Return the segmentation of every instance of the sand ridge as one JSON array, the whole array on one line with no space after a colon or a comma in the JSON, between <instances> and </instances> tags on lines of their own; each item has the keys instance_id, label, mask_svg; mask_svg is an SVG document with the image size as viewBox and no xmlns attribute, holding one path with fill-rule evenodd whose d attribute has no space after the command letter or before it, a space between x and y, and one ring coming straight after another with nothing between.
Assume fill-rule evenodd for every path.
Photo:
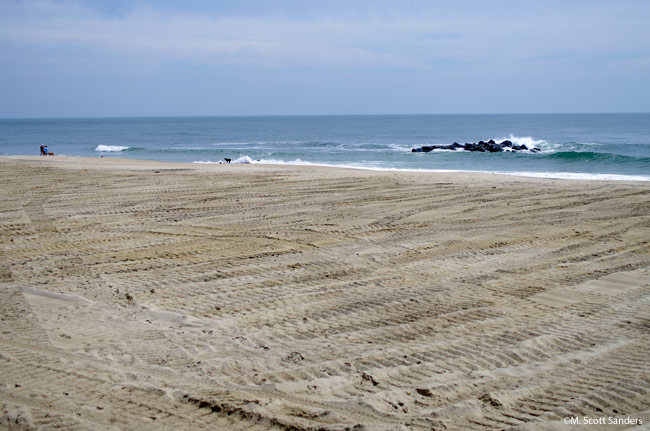
<instances>
[{"instance_id":1,"label":"sand ridge","mask_svg":"<svg viewBox=\"0 0 650 431\"><path fill-rule=\"evenodd\" d=\"M82 429L347 429L390 430L576 429L564 418L630 418L650 424L650 183L545 180L482 174L379 172L307 167L172 164L159 162L58 157L0 157L0 319L0 427L23 429L51 428ZM631 427L602 425L601 430Z\"/></svg>"}]
</instances>

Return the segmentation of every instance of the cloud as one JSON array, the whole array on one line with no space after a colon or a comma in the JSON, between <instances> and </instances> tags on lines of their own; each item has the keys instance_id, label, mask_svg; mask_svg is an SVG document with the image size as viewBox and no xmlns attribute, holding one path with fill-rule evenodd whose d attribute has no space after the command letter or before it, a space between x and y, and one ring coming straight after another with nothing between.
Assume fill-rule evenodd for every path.
<instances>
[{"instance_id":1,"label":"cloud","mask_svg":"<svg viewBox=\"0 0 650 431\"><path fill-rule=\"evenodd\" d=\"M598 99L602 87L632 107L616 109L639 110L648 103L646 79L650 71L650 3L645 0L493 0L459 0L452 2L424 0L286 0L282 1L170 0L0 0L0 91L7 96L0 104L0 114L17 116L16 106L21 105L26 116L46 107L58 115L64 102L72 115L173 112L183 113L310 112L433 112L493 112L613 109L606 97Z\"/></svg>"},{"instance_id":2,"label":"cloud","mask_svg":"<svg viewBox=\"0 0 650 431\"><path fill-rule=\"evenodd\" d=\"M344 68L395 67L420 70L443 64L513 62L527 58L550 59L554 56L570 56L574 53L606 53L618 50L623 44L632 51L638 52L648 47L648 17L614 3L603 8L565 7L560 14L557 7L499 7L496 3L492 9L427 7L419 5L399 9L368 7L354 11L343 8L338 16L336 10L307 8L300 13L289 13L287 9L267 11L270 15L262 16L257 9L208 8L205 2L189 2L196 7L175 9L167 2L155 8L152 2L135 3L119 2L111 9L101 8L102 2L78 3L41 1L5 2L0 3L5 12L1 22L0 43L5 46L36 46L50 49L67 48L139 62L161 62L178 61L208 65L238 65L252 67L292 68L307 67Z\"/></svg>"},{"instance_id":3,"label":"cloud","mask_svg":"<svg viewBox=\"0 0 650 431\"><path fill-rule=\"evenodd\" d=\"M156 8L150 3L139 3L135 8L127 2L116 3L120 14L116 15L100 8L101 2L90 2L90 8L81 3L39 1L2 3L6 11L0 32L1 43L49 47L76 47L112 56L123 56L142 61L181 61L202 64L234 64L259 67L333 67L348 68L393 67L425 69L433 63L512 61L531 57L550 58L555 55L569 55L573 52L606 52L618 49L623 41L628 45L649 40L646 20L622 7L612 7L595 11L587 8L565 8L563 15L550 8L516 9L494 7L494 11L441 8L368 9L336 16L333 10L314 12L308 8L302 15L288 14L285 10L262 16L252 7L251 12L229 9L206 12L204 2L199 2L198 10L186 9L173 10L169 4ZM611 19L617 15L627 15L624 20Z\"/></svg>"}]
</instances>

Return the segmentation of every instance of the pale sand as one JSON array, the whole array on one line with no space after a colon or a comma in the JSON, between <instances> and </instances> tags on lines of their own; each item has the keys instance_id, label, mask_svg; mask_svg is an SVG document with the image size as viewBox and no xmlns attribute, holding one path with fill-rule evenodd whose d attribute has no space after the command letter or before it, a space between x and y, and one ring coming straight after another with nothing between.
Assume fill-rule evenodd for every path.
<instances>
[{"instance_id":1,"label":"pale sand","mask_svg":"<svg viewBox=\"0 0 650 431\"><path fill-rule=\"evenodd\" d=\"M170 164L129 160L68 158L0 157L0 327L0 427L84 429L217 430L271 429L468 430L499 429L618 429L611 426L581 427L563 424L563 417L626 418L650 422L650 183L565 181L471 174L397 173L298 167Z\"/></svg>"}]
</instances>

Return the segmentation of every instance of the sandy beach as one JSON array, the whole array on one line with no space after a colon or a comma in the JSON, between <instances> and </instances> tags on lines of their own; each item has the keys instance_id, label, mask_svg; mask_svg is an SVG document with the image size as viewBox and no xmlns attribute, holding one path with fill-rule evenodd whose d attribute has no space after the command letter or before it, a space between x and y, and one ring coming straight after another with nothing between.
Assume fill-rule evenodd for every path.
<instances>
[{"instance_id":1,"label":"sandy beach","mask_svg":"<svg viewBox=\"0 0 650 431\"><path fill-rule=\"evenodd\" d=\"M145 430L471 430L640 429L650 424L650 182L574 181L463 173L386 172L291 166L176 164L125 159L0 156L0 429Z\"/></svg>"}]
</instances>

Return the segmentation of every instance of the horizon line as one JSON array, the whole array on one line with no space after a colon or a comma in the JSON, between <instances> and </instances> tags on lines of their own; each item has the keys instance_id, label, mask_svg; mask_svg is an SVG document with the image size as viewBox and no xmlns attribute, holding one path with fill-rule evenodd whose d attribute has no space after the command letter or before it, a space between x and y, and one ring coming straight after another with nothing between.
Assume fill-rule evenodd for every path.
<instances>
[{"instance_id":1,"label":"horizon line","mask_svg":"<svg viewBox=\"0 0 650 431\"><path fill-rule=\"evenodd\" d=\"M650 114L650 112L631 111L629 112L524 112L516 113L512 112L498 113L411 113L407 114L385 113L366 114L362 113L350 114L244 114L222 115L162 115L104 116L84 116L36 117L0 117L0 121L9 120L93 120L116 119L160 119L167 118L171 119L190 118L271 118L294 117L370 117L374 116L379 117L395 116L393 117L414 116L480 116L503 115L623 115Z\"/></svg>"}]
</instances>

